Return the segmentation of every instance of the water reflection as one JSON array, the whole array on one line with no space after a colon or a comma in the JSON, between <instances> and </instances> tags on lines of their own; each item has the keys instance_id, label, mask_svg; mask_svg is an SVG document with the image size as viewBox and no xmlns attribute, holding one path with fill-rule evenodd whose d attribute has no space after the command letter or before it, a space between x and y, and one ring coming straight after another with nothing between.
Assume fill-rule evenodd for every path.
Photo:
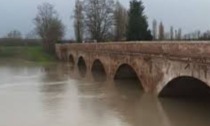
<instances>
[{"instance_id":1,"label":"water reflection","mask_svg":"<svg viewBox=\"0 0 210 126\"><path fill-rule=\"evenodd\" d=\"M120 118L120 119L127 123L127 125L136 126L142 125L145 126L149 126L153 125L160 126L170 126L165 124L169 124L167 118L165 118L165 114L161 106L158 101L158 99L153 96L146 94L143 93L141 89L135 87L135 86L128 85L118 86L120 85L116 85L112 87L107 87L106 91L108 93L112 92L112 94L107 98L102 99L103 102L109 110L115 111Z\"/></svg>"},{"instance_id":2,"label":"water reflection","mask_svg":"<svg viewBox=\"0 0 210 126\"><path fill-rule=\"evenodd\" d=\"M68 72L66 69L68 67L67 64L61 63L59 64L51 64L43 67L43 70L44 76L42 76L40 86L41 97L45 112L46 110L48 114L48 116L51 115L56 116L53 118L59 118L60 108L62 108L63 101L65 100L64 97L63 97L66 92L67 85L67 81L68 77L67 78Z\"/></svg>"},{"instance_id":3,"label":"water reflection","mask_svg":"<svg viewBox=\"0 0 210 126\"><path fill-rule=\"evenodd\" d=\"M205 102L185 101L170 99L160 99L155 96L143 92L137 83L137 86L133 82L125 83L112 81L108 80L103 82L96 82L90 78L82 79L76 79L80 78L77 69L71 69L71 65L64 63L54 63L47 65L33 65L23 64L22 66L13 64L13 68L5 64L0 64L0 84L6 81L2 78L8 77L7 84L13 83L16 86L9 86L2 88L0 87L0 119L1 117L0 126L10 126L14 125L27 126L44 126L48 125L53 126L78 126L82 125L89 126L113 126L170 126L196 126L200 125L205 126L210 125L210 110L209 106L210 104ZM8 78L14 78L19 77L19 81Z\"/></svg>"},{"instance_id":4,"label":"water reflection","mask_svg":"<svg viewBox=\"0 0 210 126\"><path fill-rule=\"evenodd\" d=\"M94 61L94 62L91 69L92 75L95 81L102 82L106 81L107 75L105 74L107 74L105 70L103 65L100 60L98 60Z\"/></svg>"},{"instance_id":5,"label":"water reflection","mask_svg":"<svg viewBox=\"0 0 210 126\"><path fill-rule=\"evenodd\" d=\"M171 123L172 124L175 126L177 125L182 126L188 126L186 125L195 126L201 125L204 126L209 126L210 124L210 119L209 121L210 113L210 106L209 108L210 103L209 102L188 100L187 101L185 100L167 99L160 99L162 107L163 108L167 116Z\"/></svg>"},{"instance_id":6,"label":"water reflection","mask_svg":"<svg viewBox=\"0 0 210 126\"><path fill-rule=\"evenodd\" d=\"M77 64L79 72L82 77L85 77L87 72L87 67L85 61L83 57L80 57L78 61L78 64Z\"/></svg>"}]
</instances>

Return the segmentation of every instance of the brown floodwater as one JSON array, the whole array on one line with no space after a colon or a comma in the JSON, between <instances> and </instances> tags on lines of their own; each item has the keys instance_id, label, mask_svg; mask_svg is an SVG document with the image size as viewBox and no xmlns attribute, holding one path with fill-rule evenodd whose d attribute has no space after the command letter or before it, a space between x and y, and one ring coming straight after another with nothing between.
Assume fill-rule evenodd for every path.
<instances>
[{"instance_id":1,"label":"brown floodwater","mask_svg":"<svg viewBox=\"0 0 210 126\"><path fill-rule=\"evenodd\" d=\"M22 62L12 62L8 63L4 62L0 62L0 126L210 126L210 103L170 99L166 99L158 98L150 94L144 93L137 87L120 83L116 84L111 81L97 82L80 77L68 64L56 63L40 65L32 63Z\"/></svg>"}]
</instances>

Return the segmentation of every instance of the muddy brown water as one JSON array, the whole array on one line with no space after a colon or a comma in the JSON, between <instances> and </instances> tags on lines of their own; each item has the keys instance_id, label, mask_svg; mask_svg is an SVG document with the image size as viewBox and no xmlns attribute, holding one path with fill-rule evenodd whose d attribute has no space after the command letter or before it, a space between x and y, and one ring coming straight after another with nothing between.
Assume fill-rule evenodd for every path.
<instances>
[{"instance_id":1,"label":"muddy brown water","mask_svg":"<svg viewBox=\"0 0 210 126\"><path fill-rule=\"evenodd\" d=\"M68 64L58 63L39 65L32 63L27 63L23 62L19 63L14 62L10 63L0 62L0 126L210 126L210 104L208 103L188 101L172 99L166 99L158 98L150 94L144 93L140 90L138 88L126 85L120 86L120 84L115 85L113 82L96 82L83 79L73 72Z\"/></svg>"}]
</instances>

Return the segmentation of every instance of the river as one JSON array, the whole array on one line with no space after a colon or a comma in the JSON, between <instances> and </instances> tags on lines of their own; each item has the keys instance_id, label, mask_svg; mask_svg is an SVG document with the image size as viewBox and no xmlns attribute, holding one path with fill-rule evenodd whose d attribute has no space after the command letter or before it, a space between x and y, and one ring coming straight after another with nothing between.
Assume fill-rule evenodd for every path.
<instances>
[{"instance_id":1,"label":"river","mask_svg":"<svg viewBox=\"0 0 210 126\"><path fill-rule=\"evenodd\" d=\"M8 62L0 62L0 126L210 126L210 104L190 101L158 98L150 94L144 93L136 88L131 87L127 85L120 86L108 81L104 82L96 82L83 79L73 72L69 64L59 63L54 63L41 65L39 64L24 62Z\"/></svg>"}]
</instances>

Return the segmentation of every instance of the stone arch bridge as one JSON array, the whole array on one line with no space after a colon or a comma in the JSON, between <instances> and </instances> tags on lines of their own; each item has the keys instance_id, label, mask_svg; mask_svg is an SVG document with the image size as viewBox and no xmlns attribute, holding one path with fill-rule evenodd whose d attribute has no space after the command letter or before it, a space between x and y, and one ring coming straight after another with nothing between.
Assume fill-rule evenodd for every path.
<instances>
[{"instance_id":1,"label":"stone arch bridge","mask_svg":"<svg viewBox=\"0 0 210 126\"><path fill-rule=\"evenodd\" d=\"M202 96L210 95L210 43L208 42L169 42L129 42L123 43L119 42L107 43L66 44L56 44L56 52L57 56L60 60L72 62L71 63L78 66L82 76L85 76L87 72L91 72L94 77L101 73L105 78L103 79L131 79L136 77L141 83L141 85L144 91L153 93L157 95L186 96L194 94Z\"/></svg>"}]
</instances>

